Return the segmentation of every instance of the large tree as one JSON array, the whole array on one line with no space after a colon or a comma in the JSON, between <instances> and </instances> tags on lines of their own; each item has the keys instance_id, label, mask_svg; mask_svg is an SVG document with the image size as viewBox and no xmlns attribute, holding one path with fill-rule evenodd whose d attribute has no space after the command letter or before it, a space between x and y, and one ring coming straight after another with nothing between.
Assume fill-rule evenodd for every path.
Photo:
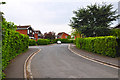
<instances>
[{"instance_id":1,"label":"large tree","mask_svg":"<svg viewBox=\"0 0 120 80\"><path fill-rule=\"evenodd\" d=\"M75 17L72 17L71 21L70 19L70 26L74 29L76 29L83 34L84 34L89 37L90 36L105 36L109 35L110 32L109 27L112 23L112 21L114 21L120 16L116 14L117 12L117 10L113 10L113 6L112 4L106 5L104 2L102 5L96 4L88 6L85 8L80 8L79 10L75 11L72 12L75 14Z\"/></svg>"},{"instance_id":2,"label":"large tree","mask_svg":"<svg viewBox=\"0 0 120 80\"><path fill-rule=\"evenodd\" d=\"M47 39L55 39L55 32L47 32L49 33L44 33L44 38Z\"/></svg>"}]
</instances>

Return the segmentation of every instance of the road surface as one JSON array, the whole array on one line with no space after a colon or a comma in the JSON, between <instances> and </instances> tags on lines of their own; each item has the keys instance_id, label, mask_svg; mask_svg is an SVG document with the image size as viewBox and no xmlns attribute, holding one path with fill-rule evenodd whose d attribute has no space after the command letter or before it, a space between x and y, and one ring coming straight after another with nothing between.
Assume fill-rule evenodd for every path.
<instances>
[{"instance_id":1,"label":"road surface","mask_svg":"<svg viewBox=\"0 0 120 80\"><path fill-rule=\"evenodd\" d=\"M41 51L39 53L34 56L31 62L31 71L34 79L35 78L118 78L118 69L115 69L101 64L90 61L79 56L71 52L68 48L68 44L54 44L56 45L42 46L38 46L36 47L41 49Z\"/></svg>"}]
</instances>

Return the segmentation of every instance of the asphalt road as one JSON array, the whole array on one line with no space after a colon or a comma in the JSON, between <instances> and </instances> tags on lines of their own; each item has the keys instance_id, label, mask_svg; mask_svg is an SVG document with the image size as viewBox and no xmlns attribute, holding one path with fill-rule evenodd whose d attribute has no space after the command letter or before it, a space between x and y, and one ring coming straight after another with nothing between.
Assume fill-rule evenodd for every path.
<instances>
[{"instance_id":1,"label":"asphalt road","mask_svg":"<svg viewBox=\"0 0 120 80\"><path fill-rule=\"evenodd\" d=\"M118 70L104 65L87 60L73 53L69 50L68 49L68 45L66 44L55 44L57 45L41 46L36 47L41 49L41 51L39 53L34 56L31 62L31 71L34 79L35 78L118 78ZM35 46L34 48L36 48Z\"/></svg>"}]
</instances>

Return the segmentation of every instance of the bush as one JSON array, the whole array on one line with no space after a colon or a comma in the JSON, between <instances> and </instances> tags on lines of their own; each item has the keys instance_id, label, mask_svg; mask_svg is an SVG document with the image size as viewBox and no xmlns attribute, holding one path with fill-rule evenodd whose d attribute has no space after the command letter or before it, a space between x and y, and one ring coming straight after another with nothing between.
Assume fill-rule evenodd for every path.
<instances>
[{"instance_id":1,"label":"bush","mask_svg":"<svg viewBox=\"0 0 120 80\"><path fill-rule=\"evenodd\" d=\"M29 39L29 46L35 46L36 45L36 41L33 39Z\"/></svg>"},{"instance_id":2,"label":"bush","mask_svg":"<svg viewBox=\"0 0 120 80\"><path fill-rule=\"evenodd\" d=\"M3 35L2 46L2 69L4 70L7 66L10 60L14 58L21 53L27 50L28 49L29 41L28 43L29 37L26 35L20 34L20 33L13 30L5 30L7 31L3 31Z\"/></svg>"},{"instance_id":3,"label":"bush","mask_svg":"<svg viewBox=\"0 0 120 80\"><path fill-rule=\"evenodd\" d=\"M50 39L50 44L52 44L56 43L56 39Z\"/></svg>"},{"instance_id":4,"label":"bush","mask_svg":"<svg viewBox=\"0 0 120 80\"><path fill-rule=\"evenodd\" d=\"M112 36L106 36L104 37L95 37L81 38L77 38L76 41L76 47L80 48L81 49L88 50L86 51L97 53L103 55L110 56L111 57L115 57L119 55L117 52L118 52L117 49L118 48L120 47L119 45L118 47L118 41L117 43L116 37Z\"/></svg>"},{"instance_id":5,"label":"bush","mask_svg":"<svg viewBox=\"0 0 120 80\"><path fill-rule=\"evenodd\" d=\"M46 39L38 39L37 44L40 45L46 45L50 44L50 40Z\"/></svg>"},{"instance_id":6,"label":"bush","mask_svg":"<svg viewBox=\"0 0 120 80\"><path fill-rule=\"evenodd\" d=\"M56 39L56 43L57 41L61 41L61 43L73 43L73 40L67 39Z\"/></svg>"},{"instance_id":7,"label":"bush","mask_svg":"<svg viewBox=\"0 0 120 80\"><path fill-rule=\"evenodd\" d=\"M120 38L120 29L112 29L111 32L112 30L111 35L112 35L117 37Z\"/></svg>"}]
</instances>

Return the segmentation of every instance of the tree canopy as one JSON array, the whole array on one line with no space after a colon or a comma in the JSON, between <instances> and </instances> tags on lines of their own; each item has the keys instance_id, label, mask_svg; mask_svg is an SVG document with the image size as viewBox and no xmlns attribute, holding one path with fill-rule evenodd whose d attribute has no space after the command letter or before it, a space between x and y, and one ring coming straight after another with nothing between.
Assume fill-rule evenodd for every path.
<instances>
[{"instance_id":1,"label":"tree canopy","mask_svg":"<svg viewBox=\"0 0 120 80\"><path fill-rule=\"evenodd\" d=\"M55 32L47 32L49 33L44 33L44 38L47 39L55 39Z\"/></svg>"},{"instance_id":2,"label":"tree canopy","mask_svg":"<svg viewBox=\"0 0 120 80\"><path fill-rule=\"evenodd\" d=\"M85 8L80 8L79 10L75 11L72 12L76 15L70 20L70 26L74 29L76 29L83 34L89 37L90 36L100 36L109 35L110 32L109 27L112 23L112 21L114 21L120 16L116 14L117 12L117 10L113 10L113 6L112 4L106 5L104 2L102 5L96 4L93 5L89 5Z\"/></svg>"}]
</instances>

